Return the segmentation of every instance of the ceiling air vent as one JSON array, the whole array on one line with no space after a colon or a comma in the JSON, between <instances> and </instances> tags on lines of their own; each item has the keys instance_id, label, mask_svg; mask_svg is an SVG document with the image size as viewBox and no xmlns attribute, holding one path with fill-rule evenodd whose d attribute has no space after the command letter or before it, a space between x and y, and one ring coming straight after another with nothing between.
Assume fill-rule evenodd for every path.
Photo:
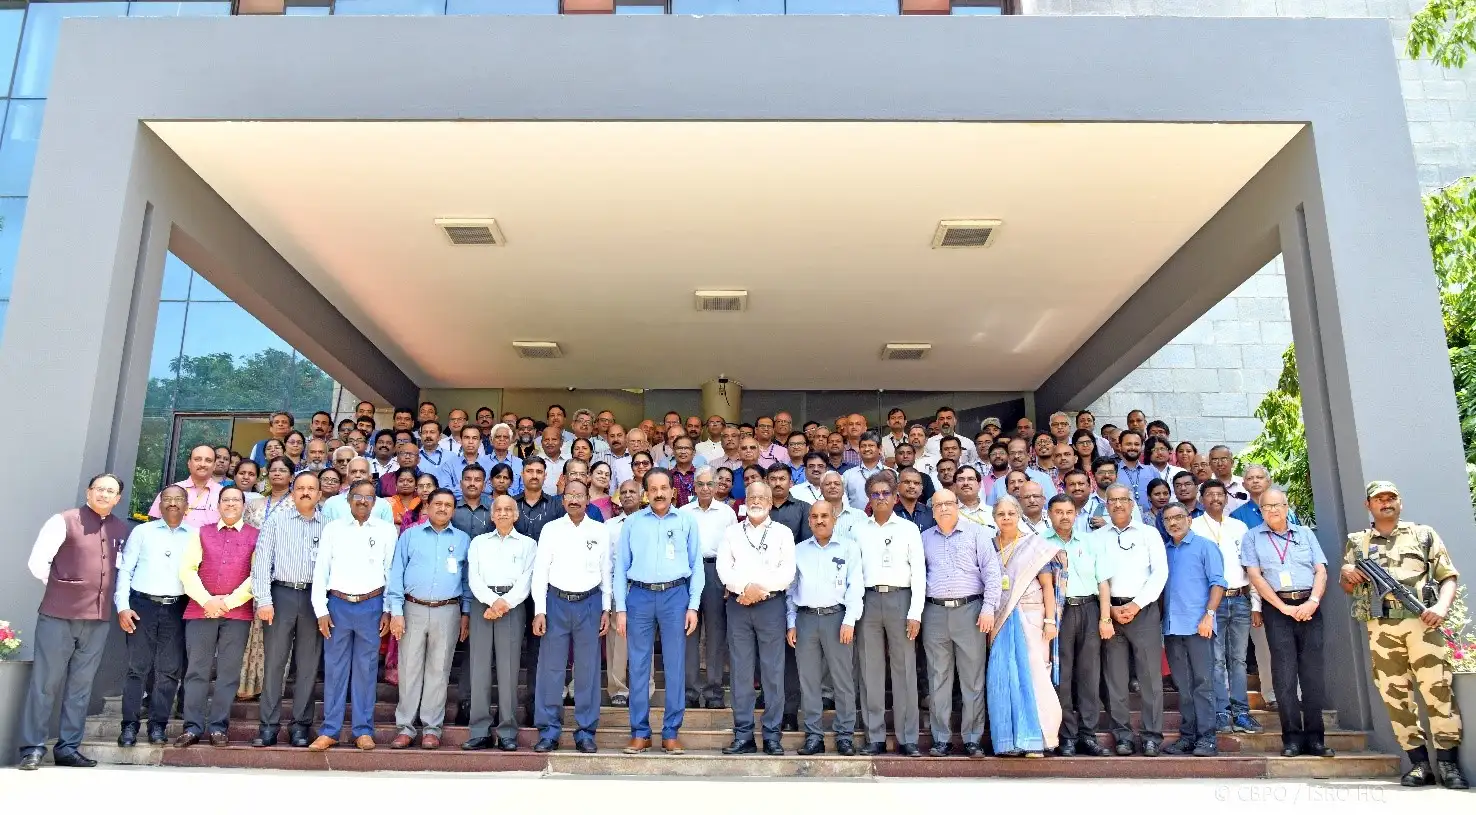
<instances>
[{"instance_id":1,"label":"ceiling air vent","mask_svg":"<svg viewBox=\"0 0 1476 815\"><path fill-rule=\"evenodd\" d=\"M513 341L513 345L519 356L526 359L557 359L562 357L562 350L556 342L530 341Z\"/></svg>"},{"instance_id":2,"label":"ceiling air vent","mask_svg":"<svg viewBox=\"0 0 1476 815\"><path fill-rule=\"evenodd\" d=\"M453 219L439 218L435 220L435 225L443 230L451 244L459 246L505 246L505 239L495 219Z\"/></svg>"},{"instance_id":3,"label":"ceiling air vent","mask_svg":"<svg viewBox=\"0 0 1476 815\"><path fill-rule=\"evenodd\" d=\"M941 220L934 234L932 248L984 248L991 245L1003 221L988 220L973 219L969 220Z\"/></svg>"},{"instance_id":4,"label":"ceiling air vent","mask_svg":"<svg viewBox=\"0 0 1476 815\"><path fill-rule=\"evenodd\" d=\"M931 345L927 343L890 343L885 345L882 354L882 359L892 361L916 361L921 360L931 351Z\"/></svg>"},{"instance_id":5,"label":"ceiling air vent","mask_svg":"<svg viewBox=\"0 0 1476 815\"><path fill-rule=\"evenodd\" d=\"M746 309L748 292L744 290L700 290L695 292L695 303L698 311L709 312L740 312Z\"/></svg>"}]
</instances>

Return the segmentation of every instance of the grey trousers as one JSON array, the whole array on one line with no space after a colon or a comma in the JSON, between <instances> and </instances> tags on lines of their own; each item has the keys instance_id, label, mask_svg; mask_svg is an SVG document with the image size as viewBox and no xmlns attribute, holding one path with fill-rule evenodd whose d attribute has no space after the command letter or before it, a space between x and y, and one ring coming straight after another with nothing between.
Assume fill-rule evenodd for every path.
<instances>
[{"instance_id":1,"label":"grey trousers","mask_svg":"<svg viewBox=\"0 0 1476 815\"><path fill-rule=\"evenodd\" d=\"M1163 643L1160 603L1154 602L1141 610L1131 622L1125 625L1113 621L1115 632L1112 638L1103 643L1109 714L1116 741L1132 743L1133 733L1130 720L1128 655L1131 650L1133 662L1138 666L1141 702L1142 739L1162 740L1163 694L1160 670L1163 654Z\"/></svg>"},{"instance_id":2,"label":"grey trousers","mask_svg":"<svg viewBox=\"0 0 1476 815\"><path fill-rule=\"evenodd\" d=\"M820 616L801 608L796 615L796 653L800 690L800 706L807 735L823 735L823 671L827 666L834 687L835 711L833 731L838 739L852 739L856 729L857 708L853 645L841 643L839 636L845 615L841 612Z\"/></svg>"},{"instance_id":3,"label":"grey trousers","mask_svg":"<svg viewBox=\"0 0 1476 815\"><path fill-rule=\"evenodd\" d=\"M862 703L863 716L868 742L884 742L886 738L885 700L886 676L890 672L896 737L899 743L917 743L920 726L916 664L916 646L906 635L906 615L910 602L910 589L881 593L869 588L865 593L864 608L858 627L863 696Z\"/></svg>"},{"instance_id":4,"label":"grey trousers","mask_svg":"<svg viewBox=\"0 0 1476 815\"><path fill-rule=\"evenodd\" d=\"M955 608L946 608L928 602L923 606L921 631L929 674L930 727L934 744L946 744L952 741L951 722L953 689L956 670L962 699L961 735L965 743L979 743L983 736L986 716L984 690L988 636L977 629L982 600L975 601Z\"/></svg>"},{"instance_id":5,"label":"grey trousers","mask_svg":"<svg viewBox=\"0 0 1476 815\"><path fill-rule=\"evenodd\" d=\"M762 737L766 740L779 740L783 713L785 652L788 648L785 599L782 595L746 607L738 603L736 598L729 598L727 612L728 633L732 672L734 740L746 741L754 739L756 700L754 688L754 675L757 668L766 704L762 718Z\"/></svg>"},{"instance_id":6,"label":"grey trousers","mask_svg":"<svg viewBox=\"0 0 1476 815\"><path fill-rule=\"evenodd\" d=\"M239 686L241 669L251 625L250 621L223 619L192 619L185 621L185 640L187 651L187 665L183 680L185 730L202 736L208 733L228 733L230 710ZM211 682L213 674L215 678L213 693Z\"/></svg>"},{"instance_id":7,"label":"grey trousers","mask_svg":"<svg viewBox=\"0 0 1476 815\"><path fill-rule=\"evenodd\" d=\"M76 751L82 740L94 677L105 648L110 620L69 620L38 614L33 640L34 662L17 737L21 756L34 752L44 752L49 723L59 697L61 702L60 735L53 752L64 755Z\"/></svg>"},{"instance_id":8,"label":"grey trousers","mask_svg":"<svg viewBox=\"0 0 1476 815\"><path fill-rule=\"evenodd\" d=\"M699 607L699 628L688 636L686 652L686 688L697 691L704 696L721 696L723 688L724 669L729 655L726 639L726 603L723 596L725 590L717 574L715 561L704 561L705 583ZM705 682L699 682L699 661L704 655L706 661ZM699 636L705 643L705 648L699 651Z\"/></svg>"},{"instance_id":9,"label":"grey trousers","mask_svg":"<svg viewBox=\"0 0 1476 815\"><path fill-rule=\"evenodd\" d=\"M502 738L517 738L516 710L518 681L525 625L525 604L514 606L503 617L493 622L483 618L487 605L473 599L470 615L469 651L471 684L470 737L490 737L492 726L491 699L493 664L495 658L498 689L497 737Z\"/></svg>"},{"instance_id":10,"label":"grey trousers","mask_svg":"<svg viewBox=\"0 0 1476 815\"><path fill-rule=\"evenodd\" d=\"M440 737L445 716L448 686L453 655L458 639L461 613L459 602L433 608L406 601L403 610L405 631L399 643L399 696L395 712L396 724L399 734L416 736L415 722L418 714L425 733Z\"/></svg>"},{"instance_id":11,"label":"grey trousers","mask_svg":"<svg viewBox=\"0 0 1476 815\"><path fill-rule=\"evenodd\" d=\"M314 719L313 694L321 661L323 643L311 603L310 590L297 590L274 584L271 589L274 617L272 624L264 626L264 675L259 707L260 724L263 729L277 730L280 724L286 671L289 655L295 664L291 727L306 729L311 728Z\"/></svg>"}]
</instances>

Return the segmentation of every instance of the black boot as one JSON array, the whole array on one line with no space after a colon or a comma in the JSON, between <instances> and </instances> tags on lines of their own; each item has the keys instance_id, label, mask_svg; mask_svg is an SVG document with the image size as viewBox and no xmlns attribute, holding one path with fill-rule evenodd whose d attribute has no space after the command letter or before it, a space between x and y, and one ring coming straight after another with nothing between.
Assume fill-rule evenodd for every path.
<instances>
[{"instance_id":1,"label":"black boot","mask_svg":"<svg viewBox=\"0 0 1476 815\"><path fill-rule=\"evenodd\" d=\"M1436 766L1439 771L1440 783L1445 788L1455 790L1465 790L1469 788L1468 783L1461 772L1457 758L1457 748L1436 749Z\"/></svg>"}]
</instances>

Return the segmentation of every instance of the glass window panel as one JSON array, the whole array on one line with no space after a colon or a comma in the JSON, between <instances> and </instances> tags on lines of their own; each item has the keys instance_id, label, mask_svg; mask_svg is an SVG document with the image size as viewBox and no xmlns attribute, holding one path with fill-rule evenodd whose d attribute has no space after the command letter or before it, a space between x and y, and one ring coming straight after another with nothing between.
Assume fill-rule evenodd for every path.
<instances>
[{"instance_id":1,"label":"glass window panel","mask_svg":"<svg viewBox=\"0 0 1476 815\"><path fill-rule=\"evenodd\" d=\"M27 194L31 178L44 115L45 101L41 100L10 101L3 132L0 136L0 196L23 196Z\"/></svg>"},{"instance_id":2,"label":"glass window panel","mask_svg":"<svg viewBox=\"0 0 1476 815\"><path fill-rule=\"evenodd\" d=\"M165 261L161 297L161 301L182 301L188 299L190 288L190 278L193 272L185 263L171 252L167 252Z\"/></svg>"},{"instance_id":3,"label":"glass window panel","mask_svg":"<svg viewBox=\"0 0 1476 815\"><path fill-rule=\"evenodd\" d=\"M331 9L325 5L287 5L284 11L285 16L327 16L331 13Z\"/></svg>"},{"instance_id":4,"label":"glass window panel","mask_svg":"<svg viewBox=\"0 0 1476 815\"><path fill-rule=\"evenodd\" d=\"M786 0L786 13L792 15L900 15L900 0Z\"/></svg>"},{"instance_id":5,"label":"glass window panel","mask_svg":"<svg viewBox=\"0 0 1476 815\"><path fill-rule=\"evenodd\" d=\"M294 372L288 409L300 420L319 410L331 410L334 382L327 374L310 361L300 356L296 356L293 362Z\"/></svg>"},{"instance_id":6,"label":"glass window panel","mask_svg":"<svg viewBox=\"0 0 1476 815\"><path fill-rule=\"evenodd\" d=\"M178 395L175 404L177 410L227 410L242 411L279 409L286 401L292 376L292 348L242 308L234 303L195 303L190 304L180 368Z\"/></svg>"},{"instance_id":7,"label":"glass window panel","mask_svg":"<svg viewBox=\"0 0 1476 815\"><path fill-rule=\"evenodd\" d=\"M147 0L143 2L130 2L128 12L129 17L188 17L211 16L230 16L231 2L159 2L155 0Z\"/></svg>"},{"instance_id":8,"label":"glass window panel","mask_svg":"<svg viewBox=\"0 0 1476 815\"><path fill-rule=\"evenodd\" d=\"M45 98L49 86L61 20L70 17L121 17L127 14L128 2L56 2L50 3L33 3L29 8L24 28L12 97Z\"/></svg>"},{"instance_id":9,"label":"glass window panel","mask_svg":"<svg viewBox=\"0 0 1476 815\"><path fill-rule=\"evenodd\" d=\"M559 13L559 0L448 0L446 14L451 15L537 15L550 14L555 15Z\"/></svg>"},{"instance_id":10,"label":"glass window panel","mask_svg":"<svg viewBox=\"0 0 1476 815\"><path fill-rule=\"evenodd\" d=\"M334 15L394 15L425 16L444 15L446 8L446 0L336 0L333 11Z\"/></svg>"},{"instance_id":11,"label":"glass window panel","mask_svg":"<svg viewBox=\"0 0 1476 815\"><path fill-rule=\"evenodd\" d=\"M191 281L189 299L194 302L231 302L230 298L225 295L197 273L193 273Z\"/></svg>"},{"instance_id":12,"label":"glass window panel","mask_svg":"<svg viewBox=\"0 0 1476 815\"><path fill-rule=\"evenodd\" d=\"M164 483L162 471L167 452L171 420L163 417L145 417L142 423L138 449L129 500L129 516L145 516L152 502Z\"/></svg>"},{"instance_id":13,"label":"glass window panel","mask_svg":"<svg viewBox=\"0 0 1476 815\"><path fill-rule=\"evenodd\" d=\"M1001 6L974 5L962 5L954 4L951 8L951 14L957 16L998 16L1004 13Z\"/></svg>"},{"instance_id":14,"label":"glass window panel","mask_svg":"<svg viewBox=\"0 0 1476 815\"><path fill-rule=\"evenodd\" d=\"M175 483L189 477L188 463L193 449L201 445L220 446L230 446L232 439L234 421L229 418L188 417L180 419L178 423L178 436L174 459L171 463L170 471L165 474L165 483Z\"/></svg>"},{"instance_id":15,"label":"glass window panel","mask_svg":"<svg viewBox=\"0 0 1476 815\"><path fill-rule=\"evenodd\" d=\"M0 9L0 76L3 80L0 89L8 93L12 77L25 14L24 8L17 5L17 7Z\"/></svg>"},{"instance_id":16,"label":"glass window panel","mask_svg":"<svg viewBox=\"0 0 1476 815\"><path fill-rule=\"evenodd\" d=\"M0 198L0 298L9 298L14 278L14 270L25 213L27 198Z\"/></svg>"},{"instance_id":17,"label":"glass window panel","mask_svg":"<svg viewBox=\"0 0 1476 815\"><path fill-rule=\"evenodd\" d=\"M785 0L672 0L672 13L690 15L781 15L785 13Z\"/></svg>"},{"instance_id":18,"label":"glass window panel","mask_svg":"<svg viewBox=\"0 0 1476 815\"><path fill-rule=\"evenodd\" d=\"M176 388L177 373L174 368L175 359L179 356L186 318L186 304L181 302L169 302L160 304L150 359L149 381L144 412L146 416L170 416Z\"/></svg>"}]
</instances>

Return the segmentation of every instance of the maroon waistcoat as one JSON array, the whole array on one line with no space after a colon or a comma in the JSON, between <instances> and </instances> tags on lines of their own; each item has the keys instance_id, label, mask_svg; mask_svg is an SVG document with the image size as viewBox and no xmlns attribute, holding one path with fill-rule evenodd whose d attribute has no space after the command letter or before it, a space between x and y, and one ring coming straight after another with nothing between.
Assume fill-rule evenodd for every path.
<instances>
[{"instance_id":1,"label":"maroon waistcoat","mask_svg":"<svg viewBox=\"0 0 1476 815\"><path fill-rule=\"evenodd\" d=\"M230 595L251 575L252 558L258 537L258 529L249 525L243 525L240 531L227 527L222 529L216 524L208 524L198 529L203 553L198 575L207 592L212 596ZM223 619L249 621L253 619L252 605L247 603L228 611ZM205 619L204 609L192 599L188 603L183 615L185 619Z\"/></svg>"},{"instance_id":2,"label":"maroon waistcoat","mask_svg":"<svg viewBox=\"0 0 1476 815\"><path fill-rule=\"evenodd\" d=\"M45 592L39 609L41 613L57 618L73 620L105 620L113 617L112 598L116 574L116 561L129 534L128 523L115 516L100 517L92 508L84 507L67 510L61 513L65 528L65 539L52 561Z\"/></svg>"}]
</instances>

